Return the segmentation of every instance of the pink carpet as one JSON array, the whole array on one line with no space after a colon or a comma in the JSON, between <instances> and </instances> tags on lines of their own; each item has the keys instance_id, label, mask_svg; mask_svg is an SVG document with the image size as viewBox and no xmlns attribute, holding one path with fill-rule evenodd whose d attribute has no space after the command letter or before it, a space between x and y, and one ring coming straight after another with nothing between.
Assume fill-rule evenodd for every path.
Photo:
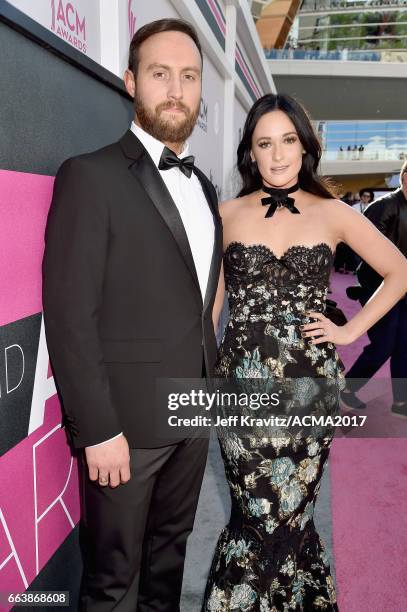
<instances>
[{"instance_id":1,"label":"pink carpet","mask_svg":"<svg viewBox=\"0 0 407 612\"><path fill-rule=\"evenodd\" d=\"M330 457L331 492L332 498L332 533L337 585L339 612L406 612L407 606L407 436L394 438L339 438L334 440ZM355 283L355 276L334 274L332 280L332 297L350 318L361 306L346 297L345 288ZM352 345L337 348L347 368L352 364L367 342L365 335ZM389 384L383 393L379 417L391 422L389 415ZM369 393L377 396L378 384L372 385L374 392L368 388L359 394L364 400L370 400ZM388 362L377 374L375 378L390 378ZM395 428L405 427L405 421L392 417Z\"/></svg>"}]
</instances>

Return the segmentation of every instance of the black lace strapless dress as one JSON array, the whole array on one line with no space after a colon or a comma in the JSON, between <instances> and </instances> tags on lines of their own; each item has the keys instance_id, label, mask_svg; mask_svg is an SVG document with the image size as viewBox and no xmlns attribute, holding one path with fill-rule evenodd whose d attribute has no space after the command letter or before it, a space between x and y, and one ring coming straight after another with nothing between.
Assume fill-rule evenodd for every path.
<instances>
[{"instance_id":1,"label":"black lace strapless dress","mask_svg":"<svg viewBox=\"0 0 407 612\"><path fill-rule=\"evenodd\" d=\"M323 544L314 526L313 517L314 506L333 436L333 428L325 428L313 435L298 435L287 430L276 435L264 432L243 437L227 427L217 430L232 502L230 521L220 535L209 576L202 609L206 612L241 611L276 612L326 610L337 611L335 590ZM343 367L333 344L328 343L313 345L301 337L299 325L311 321L304 316L307 310L323 312L334 255L329 246L323 243L311 247L293 246L279 258L264 245L247 246L233 241L224 254L225 283L229 296L230 317L219 351L216 376L238 381L259 379L280 381L291 380L301 381L299 394L304 397L308 382L317 379L332 382L336 389L342 387ZM311 412L319 403L314 401Z\"/></svg>"}]
</instances>

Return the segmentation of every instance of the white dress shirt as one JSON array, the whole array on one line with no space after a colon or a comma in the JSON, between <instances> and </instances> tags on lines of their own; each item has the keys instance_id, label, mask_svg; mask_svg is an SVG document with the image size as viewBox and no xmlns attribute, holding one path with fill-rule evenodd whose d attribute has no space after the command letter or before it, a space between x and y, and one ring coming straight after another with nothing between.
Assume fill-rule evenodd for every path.
<instances>
[{"instance_id":1,"label":"white dress shirt","mask_svg":"<svg viewBox=\"0 0 407 612\"><path fill-rule=\"evenodd\" d=\"M189 179L175 166L173 169L158 170L178 210L187 235L193 258L203 299L204 300L214 246L214 223L212 214L198 178L193 172ZM131 125L131 130L143 144L157 168L165 145L147 133L133 121ZM189 146L187 143L182 152L178 157L182 158L188 155Z\"/></svg>"},{"instance_id":2,"label":"white dress shirt","mask_svg":"<svg viewBox=\"0 0 407 612\"><path fill-rule=\"evenodd\" d=\"M158 170L177 208L187 235L195 266L203 301L205 296L214 246L214 223L212 214L199 180L193 172L190 178L184 175L179 168L176 167L164 170ZM138 138L146 149L157 168L165 145L146 132L133 121L130 129ZM187 142L182 152L178 157L182 158L188 155L189 146ZM110 439L92 446L98 446L118 437L123 434L119 434Z\"/></svg>"}]
</instances>

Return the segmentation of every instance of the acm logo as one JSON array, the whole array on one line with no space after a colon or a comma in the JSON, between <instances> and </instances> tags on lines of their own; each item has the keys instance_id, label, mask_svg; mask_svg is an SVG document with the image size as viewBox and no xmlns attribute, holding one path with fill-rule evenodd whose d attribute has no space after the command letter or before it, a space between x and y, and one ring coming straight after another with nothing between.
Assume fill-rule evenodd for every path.
<instances>
[{"instance_id":1,"label":"acm logo","mask_svg":"<svg viewBox=\"0 0 407 612\"><path fill-rule=\"evenodd\" d=\"M197 121L197 125L205 132L207 132L208 128L208 105L204 98L201 98L200 105L199 113Z\"/></svg>"},{"instance_id":2,"label":"acm logo","mask_svg":"<svg viewBox=\"0 0 407 612\"><path fill-rule=\"evenodd\" d=\"M83 53L87 53L86 34L86 21L85 16L81 17L77 9L72 2L64 2L64 0L51 0L51 29L59 36Z\"/></svg>"},{"instance_id":3,"label":"acm logo","mask_svg":"<svg viewBox=\"0 0 407 612\"><path fill-rule=\"evenodd\" d=\"M135 0L128 0L128 27L130 40L132 39L135 33L136 29L136 25L135 4Z\"/></svg>"}]
</instances>

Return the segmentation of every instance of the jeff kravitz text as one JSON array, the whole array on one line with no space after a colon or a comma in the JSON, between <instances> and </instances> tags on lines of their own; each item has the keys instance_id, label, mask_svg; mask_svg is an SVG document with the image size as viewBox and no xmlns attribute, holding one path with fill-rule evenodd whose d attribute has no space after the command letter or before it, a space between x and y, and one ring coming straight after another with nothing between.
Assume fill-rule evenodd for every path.
<instances>
[{"instance_id":1,"label":"jeff kravitz text","mask_svg":"<svg viewBox=\"0 0 407 612\"><path fill-rule=\"evenodd\" d=\"M226 416L219 414L212 416L197 414L188 417L171 414L168 418L168 426L173 427L189 427L193 428L220 427L265 427L272 428L309 427L362 427L367 419L366 415L294 414L270 414L266 416L242 414L230 414ZM227 393L218 391L211 393L200 390L192 390L187 393L168 393L168 409L175 412L181 408L199 408L207 412L214 408L227 407L228 411L241 409L245 411L250 410L255 412L261 408L276 407L280 405L279 393Z\"/></svg>"},{"instance_id":2,"label":"jeff kravitz text","mask_svg":"<svg viewBox=\"0 0 407 612\"><path fill-rule=\"evenodd\" d=\"M168 417L168 424L172 427L243 427L275 427L279 428L300 427L336 427L363 426L367 417L366 415L337 415L333 416L325 415L306 415L302 416L296 415L275 415L264 418L253 417L245 415L232 415L225 417L218 416L215 418L199 415L189 418L172 415Z\"/></svg>"}]
</instances>

